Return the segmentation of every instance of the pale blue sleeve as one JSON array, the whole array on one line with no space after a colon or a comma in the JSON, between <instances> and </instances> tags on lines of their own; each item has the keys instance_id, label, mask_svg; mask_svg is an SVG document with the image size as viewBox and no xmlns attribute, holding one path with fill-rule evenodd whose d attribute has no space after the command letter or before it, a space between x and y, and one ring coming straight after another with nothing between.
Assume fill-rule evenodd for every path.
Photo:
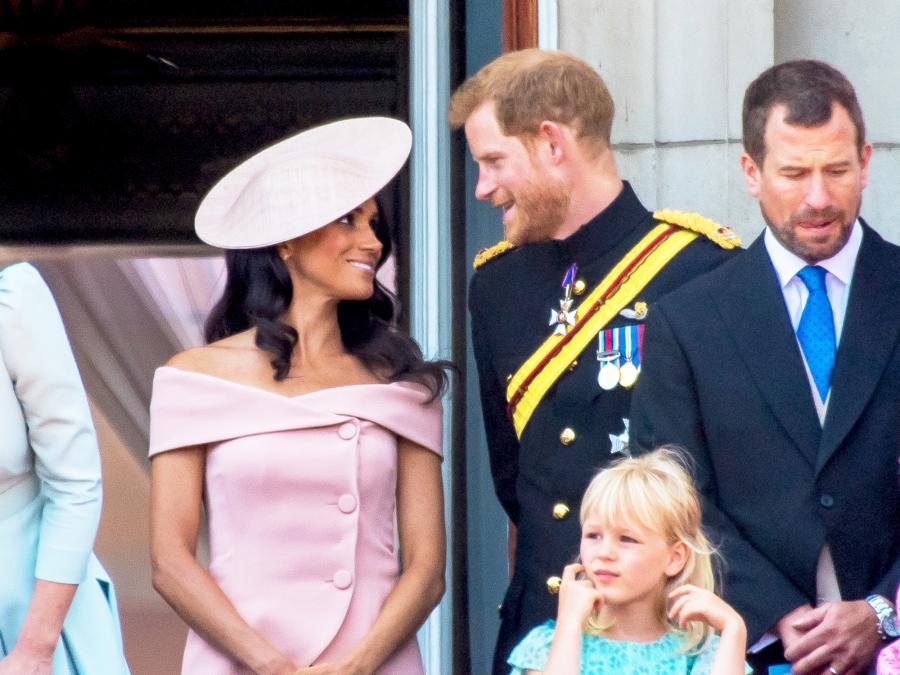
<instances>
[{"instance_id":1,"label":"pale blue sleeve","mask_svg":"<svg viewBox=\"0 0 900 675\"><path fill-rule=\"evenodd\" d=\"M507 662L511 667L510 675L522 675L529 670L543 670L547 661L554 633L554 622L551 620L532 629L519 643L513 650Z\"/></svg>"},{"instance_id":2,"label":"pale blue sleeve","mask_svg":"<svg viewBox=\"0 0 900 675\"><path fill-rule=\"evenodd\" d=\"M713 635L707 647L698 655L694 661L690 671L690 675L710 675L715 655L719 642L719 635ZM751 675L753 671L752 667L745 662L744 667L745 671L745 675Z\"/></svg>"},{"instance_id":3,"label":"pale blue sleeve","mask_svg":"<svg viewBox=\"0 0 900 675\"><path fill-rule=\"evenodd\" d=\"M56 582L77 584L83 581L98 526L101 507L101 471L98 447L87 400L59 312L49 289L35 268L25 263L9 266L0 272L0 352L8 370L27 425L29 445L34 454L34 466L46 501L43 509L35 574L37 578Z\"/></svg>"}]
</instances>

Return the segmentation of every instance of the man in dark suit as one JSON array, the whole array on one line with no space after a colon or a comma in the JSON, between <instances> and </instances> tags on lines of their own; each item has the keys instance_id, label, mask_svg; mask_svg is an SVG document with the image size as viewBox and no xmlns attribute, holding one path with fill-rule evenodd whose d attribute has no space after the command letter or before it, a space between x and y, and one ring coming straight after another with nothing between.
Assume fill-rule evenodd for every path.
<instances>
[{"instance_id":1,"label":"man in dark suit","mask_svg":"<svg viewBox=\"0 0 900 675\"><path fill-rule=\"evenodd\" d=\"M644 367L632 401L631 441L642 450L667 442L684 446L696 461L696 480L705 500L705 519L724 556L724 595L745 618L760 672L784 655L796 673L855 673L867 670L878 647L897 629L891 598L900 579L900 508L897 481L900 428L900 248L887 243L858 216L871 153L853 86L836 69L816 61L793 61L766 70L747 88L743 114L744 154L740 161L750 193L759 200L767 229L746 252L650 307L644 343Z\"/></svg>"},{"instance_id":2,"label":"man in dark suit","mask_svg":"<svg viewBox=\"0 0 900 675\"><path fill-rule=\"evenodd\" d=\"M463 126L480 172L475 196L503 209L505 241L479 255L470 288L469 303L484 419L496 492L517 534L513 575L502 606L493 672L508 674L507 655L526 632L556 615L556 595L563 567L576 558L580 541L578 506L591 476L619 452L627 439L630 390L638 371L643 320L647 304L730 257L739 242L730 231L694 214L648 211L618 174L609 140L614 104L602 80L588 64L568 54L535 50L507 53L486 66L455 92L450 109L451 125Z\"/></svg>"}]
</instances>

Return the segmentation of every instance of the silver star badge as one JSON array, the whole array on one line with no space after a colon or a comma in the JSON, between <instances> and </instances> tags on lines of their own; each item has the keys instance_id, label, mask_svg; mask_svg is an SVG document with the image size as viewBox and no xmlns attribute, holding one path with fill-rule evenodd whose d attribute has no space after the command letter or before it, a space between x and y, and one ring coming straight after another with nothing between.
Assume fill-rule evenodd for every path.
<instances>
[{"instance_id":1,"label":"silver star badge","mask_svg":"<svg viewBox=\"0 0 900 675\"><path fill-rule=\"evenodd\" d=\"M610 454L622 454L625 456L630 456L630 453L628 449L629 437L629 419L623 417L624 430L619 434L609 434L611 446Z\"/></svg>"}]
</instances>

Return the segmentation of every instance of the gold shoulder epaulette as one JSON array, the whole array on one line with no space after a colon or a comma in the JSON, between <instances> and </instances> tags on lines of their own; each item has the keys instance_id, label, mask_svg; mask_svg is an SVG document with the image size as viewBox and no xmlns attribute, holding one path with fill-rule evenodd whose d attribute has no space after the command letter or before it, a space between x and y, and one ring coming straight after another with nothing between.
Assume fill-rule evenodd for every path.
<instances>
[{"instance_id":1,"label":"gold shoulder epaulette","mask_svg":"<svg viewBox=\"0 0 900 675\"><path fill-rule=\"evenodd\" d=\"M480 250L476 255L473 261L473 266L476 270L492 259L501 255L516 247L507 240L502 240L492 246Z\"/></svg>"},{"instance_id":2,"label":"gold shoulder epaulette","mask_svg":"<svg viewBox=\"0 0 900 675\"><path fill-rule=\"evenodd\" d=\"M740 237L731 229L701 215L696 213L666 209L655 211L653 215L656 220L673 224L703 235L724 249L730 249L739 248L742 243Z\"/></svg>"}]
</instances>

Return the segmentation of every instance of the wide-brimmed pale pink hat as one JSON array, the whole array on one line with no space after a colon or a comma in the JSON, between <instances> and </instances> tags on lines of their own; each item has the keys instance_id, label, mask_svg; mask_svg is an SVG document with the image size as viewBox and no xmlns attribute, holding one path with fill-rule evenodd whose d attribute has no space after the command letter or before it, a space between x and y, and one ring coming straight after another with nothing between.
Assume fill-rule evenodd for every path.
<instances>
[{"instance_id":1,"label":"wide-brimmed pale pink hat","mask_svg":"<svg viewBox=\"0 0 900 675\"><path fill-rule=\"evenodd\" d=\"M250 157L216 183L200 204L194 221L198 238L211 245L228 249L256 248L281 243L323 227L352 211L383 188L402 168L410 152L412 137L409 127L402 121L384 117L365 117L341 120L309 129L275 144Z\"/></svg>"}]
</instances>

